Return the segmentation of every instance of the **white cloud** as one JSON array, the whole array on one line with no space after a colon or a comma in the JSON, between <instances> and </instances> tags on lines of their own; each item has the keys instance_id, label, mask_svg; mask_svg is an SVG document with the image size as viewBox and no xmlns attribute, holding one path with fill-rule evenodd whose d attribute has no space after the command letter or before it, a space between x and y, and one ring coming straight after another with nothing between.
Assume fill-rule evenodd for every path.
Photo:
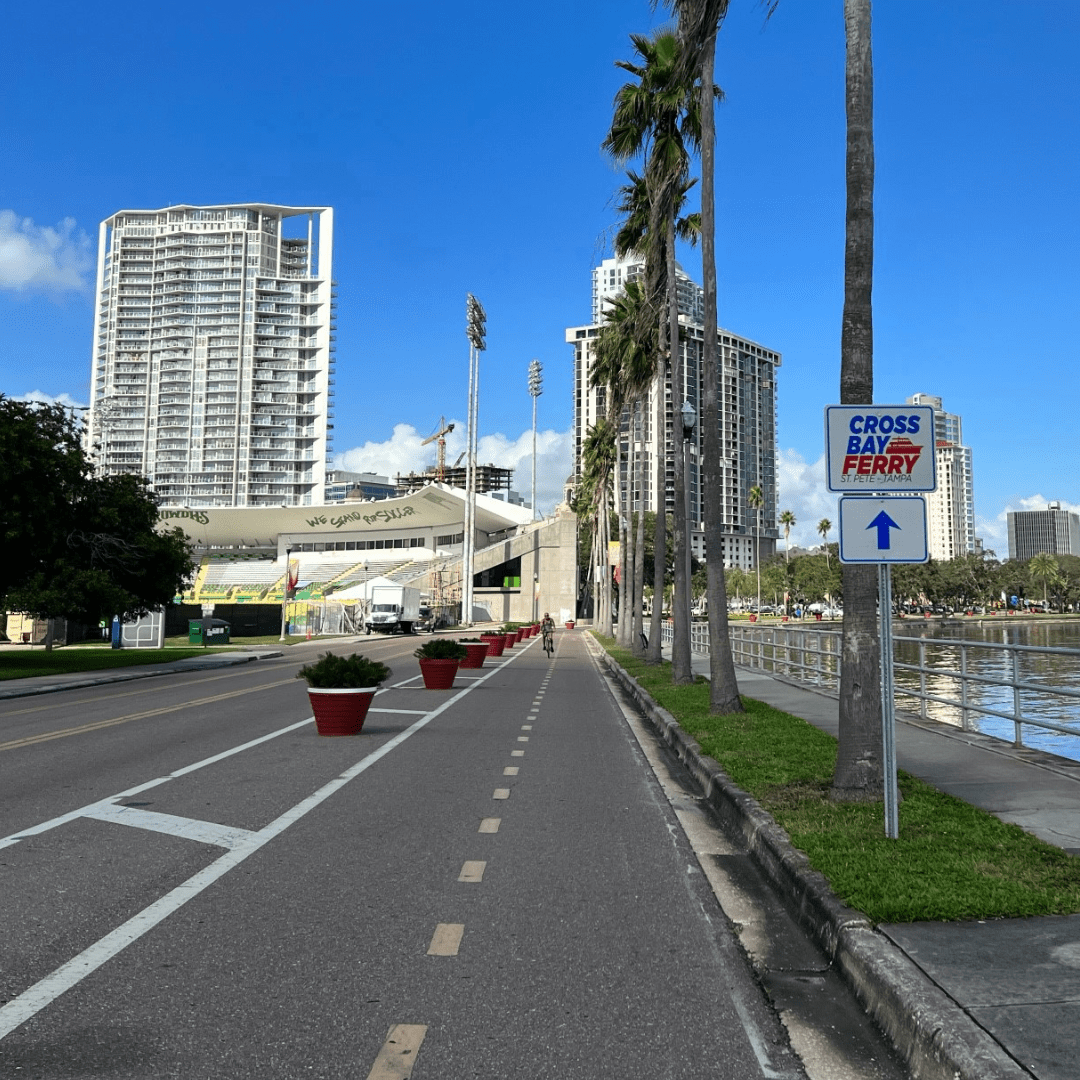
<instances>
[{"instance_id":1,"label":"white cloud","mask_svg":"<svg viewBox=\"0 0 1080 1080\"><path fill-rule=\"evenodd\" d=\"M0 210L0 288L21 292L35 290L50 292L83 291L88 287L88 275L92 265L92 247L90 239L84 231L78 228L74 219L66 218L54 227L35 225L30 218L21 218L11 210Z\"/></svg>"},{"instance_id":2,"label":"white cloud","mask_svg":"<svg viewBox=\"0 0 1080 1080\"><path fill-rule=\"evenodd\" d=\"M779 474L779 498L778 513L791 509L797 521L790 534L790 544L808 548L819 545L823 542L817 531L817 523L825 517L834 524L828 540L834 541L837 522L837 496L827 491L824 453L816 462L808 463L796 449L781 450L778 458Z\"/></svg>"},{"instance_id":3,"label":"white cloud","mask_svg":"<svg viewBox=\"0 0 1080 1080\"><path fill-rule=\"evenodd\" d=\"M409 424L397 424L390 438L382 442L369 441L359 447L345 451L336 457L337 466L350 471L369 471L390 477L435 464L436 444L420 446L426 436ZM570 432L547 431L537 431L537 499L540 511L549 512L562 500L564 482L572 468L572 442ZM532 432L531 427L514 439L500 433L482 436L478 441L478 462L514 469L513 488L528 499L531 480ZM455 421L455 430L447 436L447 463L452 465L465 448L465 424Z\"/></svg>"},{"instance_id":4,"label":"white cloud","mask_svg":"<svg viewBox=\"0 0 1080 1080\"><path fill-rule=\"evenodd\" d=\"M50 395L38 390L34 390L19 396L12 396L12 400L26 402L37 402L45 404L59 404L72 409L86 409L85 403L76 400L66 393L62 393L58 395Z\"/></svg>"}]
</instances>

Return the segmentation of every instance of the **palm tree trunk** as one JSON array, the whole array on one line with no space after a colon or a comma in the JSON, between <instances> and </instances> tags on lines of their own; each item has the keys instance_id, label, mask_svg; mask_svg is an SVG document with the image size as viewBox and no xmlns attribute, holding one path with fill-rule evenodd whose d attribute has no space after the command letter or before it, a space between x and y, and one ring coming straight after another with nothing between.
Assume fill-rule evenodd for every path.
<instances>
[{"instance_id":1,"label":"palm tree trunk","mask_svg":"<svg viewBox=\"0 0 1080 1080\"><path fill-rule=\"evenodd\" d=\"M720 365L718 355L718 311L715 247L715 120L713 95L716 34L712 32L703 49L701 76L702 131L701 230L704 295L703 390L702 408L703 442L702 478L710 654L710 713L725 714L743 711L734 669L728 620L728 603L723 556L723 452L720 435Z\"/></svg>"},{"instance_id":2,"label":"palm tree trunk","mask_svg":"<svg viewBox=\"0 0 1080 1080\"><path fill-rule=\"evenodd\" d=\"M643 624L643 615L645 512L645 455L644 451L645 433L645 402L640 397L635 404L635 414L637 422L636 461L636 488L638 493L636 531L634 551L634 595L632 640L631 645L635 656L644 657L644 648L642 644Z\"/></svg>"},{"instance_id":3,"label":"palm tree trunk","mask_svg":"<svg viewBox=\"0 0 1080 1080\"><path fill-rule=\"evenodd\" d=\"M656 427L655 495L656 517L654 529L654 563L652 609L646 663L657 665L662 662L663 607L666 569L666 463L667 455L665 395L666 379L665 361L666 319L661 318L660 360L656 382L654 420Z\"/></svg>"},{"instance_id":4,"label":"palm tree trunk","mask_svg":"<svg viewBox=\"0 0 1080 1080\"><path fill-rule=\"evenodd\" d=\"M873 400L872 284L874 227L873 198L874 179L873 94L870 0L844 0L846 37L847 193L844 300L841 348L841 404L870 404ZM882 748L881 743L880 645L877 627L877 573L874 565L844 565L843 570L844 612L839 717L839 746L831 796L835 800L868 801L881 797L883 790Z\"/></svg>"},{"instance_id":5,"label":"palm tree trunk","mask_svg":"<svg viewBox=\"0 0 1080 1080\"><path fill-rule=\"evenodd\" d=\"M676 686L693 682L690 652L690 633L686 558L687 540L685 457L680 408L683 398L683 366L679 339L678 300L675 261L674 217L670 215L666 224L667 236L666 248L669 315L669 338L672 361L672 442L674 472L673 526L674 552L674 587L672 607L674 630L672 653L672 681Z\"/></svg>"},{"instance_id":6,"label":"palm tree trunk","mask_svg":"<svg viewBox=\"0 0 1080 1080\"><path fill-rule=\"evenodd\" d=\"M629 645L626 616L628 598L627 565L627 543L628 529L626 509L628 494L627 485L624 481L624 460L622 434L622 409L619 414L616 419L615 468L615 490L618 521L619 551L618 570L619 568L617 643L624 647Z\"/></svg>"}]
</instances>

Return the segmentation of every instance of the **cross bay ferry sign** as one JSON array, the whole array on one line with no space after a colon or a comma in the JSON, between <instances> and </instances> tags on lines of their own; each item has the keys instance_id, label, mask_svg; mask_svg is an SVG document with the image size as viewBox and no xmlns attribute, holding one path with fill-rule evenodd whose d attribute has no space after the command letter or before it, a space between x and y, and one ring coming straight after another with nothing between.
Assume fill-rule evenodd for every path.
<instances>
[{"instance_id":1,"label":"cross bay ferry sign","mask_svg":"<svg viewBox=\"0 0 1080 1080\"><path fill-rule=\"evenodd\" d=\"M895 493L902 494L936 490L936 476L933 410L930 406L897 405L826 406L825 417L827 460L827 486L829 491L847 494Z\"/></svg>"}]
</instances>

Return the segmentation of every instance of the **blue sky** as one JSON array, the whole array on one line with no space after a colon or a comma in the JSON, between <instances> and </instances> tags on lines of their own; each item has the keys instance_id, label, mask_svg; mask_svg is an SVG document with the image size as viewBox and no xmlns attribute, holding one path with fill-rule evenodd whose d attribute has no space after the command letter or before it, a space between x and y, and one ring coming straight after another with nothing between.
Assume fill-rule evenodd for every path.
<instances>
[{"instance_id":1,"label":"blue sky","mask_svg":"<svg viewBox=\"0 0 1080 1080\"><path fill-rule=\"evenodd\" d=\"M420 464L418 444L440 418L464 416L466 389L465 293L475 292L489 312L481 407L482 453L520 468L517 487L528 491L529 359L543 361L541 504L554 498L569 468L570 356L563 328L589 320L590 268L604 255L620 173L599 152L632 33L658 24L647 2L415 4L191 2L181 12L107 0L99 5L64 2L14 6L4 17L9 46L0 79L0 392L87 399L92 325L92 264L99 220L119 209L239 201L335 206L335 276L340 284L338 404L334 447L350 465L392 470ZM973 448L978 533L1004 556L1004 512L1057 499L1080 508L1080 477L1075 449L1080 165L1080 6L1072 0L878 0L874 13L877 157L875 315L876 400L890 403L922 390L963 416L965 442ZM728 96L717 117L720 310L722 324L784 353L778 388L782 503L799 518L792 540L812 543L818 518L836 518L835 498L824 493L822 409L838 398L844 199L843 32L841 0L784 0L768 24L755 0L734 1L719 47L717 78ZM700 259L688 250L681 262L700 281Z\"/></svg>"}]
</instances>

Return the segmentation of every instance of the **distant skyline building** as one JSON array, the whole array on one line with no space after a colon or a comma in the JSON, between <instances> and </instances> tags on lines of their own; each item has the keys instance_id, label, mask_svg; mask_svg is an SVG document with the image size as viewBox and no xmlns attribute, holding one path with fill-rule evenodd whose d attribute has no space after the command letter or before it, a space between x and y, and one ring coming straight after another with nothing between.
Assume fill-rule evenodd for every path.
<instances>
[{"instance_id":1,"label":"distant skyline building","mask_svg":"<svg viewBox=\"0 0 1080 1080\"><path fill-rule=\"evenodd\" d=\"M369 472L356 472L339 469L328 469L326 475L325 500L326 504L338 502L362 500L379 500L393 497L397 494L395 486L389 477Z\"/></svg>"},{"instance_id":2,"label":"distant skyline building","mask_svg":"<svg viewBox=\"0 0 1080 1080\"><path fill-rule=\"evenodd\" d=\"M1047 510L1007 512L1009 559L1025 561L1040 553L1055 555L1080 555L1080 515L1062 509L1060 502L1049 502Z\"/></svg>"},{"instance_id":3,"label":"distant skyline building","mask_svg":"<svg viewBox=\"0 0 1080 1080\"><path fill-rule=\"evenodd\" d=\"M721 444L724 457L723 480L724 535L721 556L725 565L752 569L757 548L758 511L748 505L749 490L761 485L765 502L760 515L760 553L764 560L776 551L778 504L776 453L776 370L783 362L780 354L722 328L718 333L721 374ZM656 512L660 499L655 487L657 453L682 443L681 405L684 399L691 402L699 418L690 442L686 480L689 490L689 527L692 553L698 558L705 556L701 483L702 432L701 415L704 298L702 289L677 267L680 338L685 385L674 395L669 377L665 386L666 421L663 433L656 431L656 381L644 399L643 435L633 434L628 419L623 421L624 471L621 482L627 484L625 450L631 438L644 449L645 477L642 491L631 476L634 511ZM624 259L606 259L592 271L592 324L567 328L565 341L574 347L574 477L580 481L582 449L589 430L606 412L605 390L590 387L590 375L595 356L596 337L603 318L604 301L617 297L627 282L640 278L644 271L643 259L635 255ZM667 483L661 500L669 513L674 507L674 476L668 453Z\"/></svg>"},{"instance_id":4,"label":"distant skyline building","mask_svg":"<svg viewBox=\"0 0 1080 1080\"><path fill-rule=\"evenodd\" d=\"M154 210L121 210L100 223L95 322L87 446L97 470L104 475L129 472L146 476L165 507L306 505L323 504L327 458L331 448L335 312L332 275L333 211L328 207L288 207L256 202L205 206L176 205Z\"/></svg>"},{"instance_id":5,"label":"distant skyline building","mask_svg":"<svg viewBox=\"0 0 1080 1080\"><path fill-rule=\"evenodd\" d=\"M973 461L971 449L963 445L961 416L944 411L941 397L917 392L907 399L907 404L929 406L934 409L934 432L936 465L938 486L935 492L927 493L928 541L930 556L938 561L945 561L980 550L980 543L975 534L975 522L973 488Z\"/></svg>"}]
</instances>

